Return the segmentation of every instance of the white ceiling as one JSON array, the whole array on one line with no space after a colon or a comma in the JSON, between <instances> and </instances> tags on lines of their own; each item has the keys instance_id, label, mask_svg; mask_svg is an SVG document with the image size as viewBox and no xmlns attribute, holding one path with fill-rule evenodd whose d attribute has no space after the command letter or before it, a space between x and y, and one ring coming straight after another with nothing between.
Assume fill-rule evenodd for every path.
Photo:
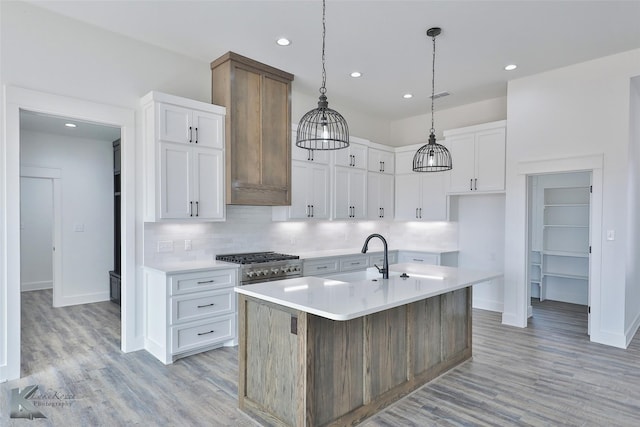
<instances>
[{"instance_id":1,"label":"white ceiling","mask_svg":"<svg viewBox=\"0 0 640 427\"><path fill-rule=\"evenodd\" d=\"M82 121L33 112L29 111L21 110L20 115L20 126L21 130L26 130L72 137L82 138L101 141L107 141L111 142L121 137L121 132L120 128L108 126ZM71 123L77 126L73 128L65 126L66 123Z\"/></svg>"},{"instance_id":2,"label":"white ceiling","mask_svg":"<svg viewBox=\"0 0 640 427\"><path fill-rule=\"evenodd\" d=\"M352 107L371 115L391 120L427 113L430 105L431 75L431 40L424 34L429 27L440 26L443 31L437 39L436 92L449 91L450 96L436 100L436 110L506 95L508 80L640 47L640 1L417 1L327 0L327 27L326 58L328 99L331 107L337 104ZM34 4L97 26L201 60L208 63L230 50L295 74L295 89L316 96L321 82L321 32L322 2L318 0L273 1L269 0L149 1L50 1L32 0ZM293 41L289 47L276 46L275 39L284 35ZM519 69L511 72L504 71L503 66L516 63ZM354 70L362 72L364 76L356 80L348 76ZM409 91L415 97L406 101L401 96Z\"/></svg>"}]
</instances>

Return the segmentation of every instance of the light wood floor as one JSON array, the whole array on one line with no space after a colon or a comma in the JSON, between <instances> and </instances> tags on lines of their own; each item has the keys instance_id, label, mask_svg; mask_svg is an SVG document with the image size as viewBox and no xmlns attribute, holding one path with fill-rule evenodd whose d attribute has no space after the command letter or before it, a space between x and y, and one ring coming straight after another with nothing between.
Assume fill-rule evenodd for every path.
<instances>
[{"instance_id":1,"label":"light wood floor","mask_svg":"<svg viewBox=\"0 0 640 427\"><path fill-rule=\"evenodd\" d=\"M183 359L167 367L143 351L123 355L119 349L119 307L109 302L55 309L51 307L51 290L22 293L22 379L0 384L0 426L130 426L252 426L258 424L237 410L237 348L215 350ZM430 383L365 422L362 426L464 426L481 425L504 426L640 426L640 340L636 337L627 351L590 343L586 334L586 307L546 301L534 304L534 316L526 329L503 326L497 313L474 310L473 359ZM11 389L39 384L39 391L52 399L39 399L40 403L64 402L66 406L40 406L47 420L9 420L8 399ZM56 395L72 395L73 399L55 399Z\"/></svg>"}]
</instances>

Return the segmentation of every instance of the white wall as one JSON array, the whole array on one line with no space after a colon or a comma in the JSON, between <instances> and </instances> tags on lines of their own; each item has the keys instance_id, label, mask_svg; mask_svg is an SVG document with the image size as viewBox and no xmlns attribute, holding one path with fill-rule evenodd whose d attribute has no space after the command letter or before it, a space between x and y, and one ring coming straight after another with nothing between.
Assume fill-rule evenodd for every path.
<instances>
[{"instance_id":1,"label":"white wall","mask_svg":"<svg viewBox=\"0 0 640 427\"><path fill-rule=\"evenodd\" d=\"M21 222L20 226L21 234L21 277L21 289L24 291L28 290L47 289L51 288L53 284L53 258L52 254L53 238L53 184L51 179L41 178L21 177Z\"/></svg>"},{"instance_id":2,"label":"white wall","mask_svg":"<svg viewBox=\"0 0 640 427\"><path fill-rule=\"evenodd\" d=\"M459 249L458 260L459 267L480 270L496 271L501 272L504 267L504 218L505 198L504 194L455 196L456 200L451 206L457 206L458 234L458 245ZM473 307L482 309L502 312L503 306L503 278L479 284L473 287Z\"/></svg>"},{"instance_id":3,"label":"white wall","mask_svg":"<svg viewBox=\"0 0 640 427\"><path fill-rule=\"evenodd\" d=\"M640 309L640 191L640 77L634 77L631 83L630 118L629 165L629 187L628 191L629 203L628 227L630 235L634 237L628 240L629 246L626 279L627 285L625 301L625 324L629 330L629 325L633 325Z\"/></svg>"},{"instance_id":4,"label":"white wall","mask_svg":"<svg viewBox=\"0 0 640 427\"><path fill-rule=\"evenodd\" d=\"M109 300L109 280L108 272L113 269L113 171L112 161L113 151L111 141L99 141L80 138L70 138L37 132L23 131L21 135L21 165L59 169L61 173L61 180L62 260L61 305L67 305Z\"/></svg>"},{"instance_id":5,"label":"white wall","mask_svg":"<svg viewBox=\"0 0 640 427\"><path fill-rule=\"evenodd\" d=\"M440 111L436 109L434 116L437 140L443 139L442 133L446 130L475 125L495 121L507 119L507 97L500 97L458 107L446 109ZM429 113L391 122L390 129L390 135L388 145L401 146L427 142L430 128L431 117Z\"/></svg>"},{"instance_id":6,"label":"white wall","mask_svg":"<svg viewBox=\"0 0 640 427\"><path fill-rule=\"evenodd\" d=\"M525 258L526 246L526 182L518 172L521 162L575 156L604 154L602 200L602 230L615 230L616 241L608 241L599 235L602 248L601 293L592 296L597 306L592 305L591 339L598 342L624 347L630 340L637 324L640 305L636 303L632 313L625 313L625 308L630 309L625 302L627 283L625 273L629 262L628 239L639 239L639 235L631 235L628 226L629 205L628 194L628 167L627 160L630 138L630 78L640 75L640 49L619 54L512 81L508 88L508 118L506 188L505 294L503 323L526 326Z\"/></svg>"}]
</instances>

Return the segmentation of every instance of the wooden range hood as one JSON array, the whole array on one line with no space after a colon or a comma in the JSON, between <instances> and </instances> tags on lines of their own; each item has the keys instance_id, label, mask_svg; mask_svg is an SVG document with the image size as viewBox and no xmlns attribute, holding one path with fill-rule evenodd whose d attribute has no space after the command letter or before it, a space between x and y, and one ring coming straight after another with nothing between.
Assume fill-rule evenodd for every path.
<instances>
[{"instance_id":1,"label":"wooden range hood","mask_svg":"<svg viewBox=\"0 0 640 427\"><path fill-rule=\"evenodd\" d=\"M212 77L212 103L227 107L225 123L226 162L226 204L238 205L282 206L291 204L291 85L294 75L232 52L228 52L211 63Z\"/></svg>"}]
</instances>

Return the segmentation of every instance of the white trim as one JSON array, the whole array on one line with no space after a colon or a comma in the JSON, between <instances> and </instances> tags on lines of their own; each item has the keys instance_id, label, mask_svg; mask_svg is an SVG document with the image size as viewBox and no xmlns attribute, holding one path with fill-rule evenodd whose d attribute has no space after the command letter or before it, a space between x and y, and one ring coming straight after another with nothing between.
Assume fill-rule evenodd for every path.
<instances>
[{"instance_id":1,"label":"white trim","mask_svg":"<svg viewBox=\"0 0 640 427\"><path fill-rule=\"evenodd\" d=\"M108 301L110 300L110 296L109 292L100 292L96 293L80 295L68 296L64 296L60 298L60 304L58 307L75 305L82 304L88 304L92 303Z\"/></svg>"},{"instance_id":2,"label":"white trim","mask_svg":"<svg viewBox=\"0 0 640 427\"><path fill-rule=\"evenodd\" d=\"M624 342L624 335L616 336L601 330L601 297L602 287L601 283L602 249L602 204L603 174L604 154L594 154L590 155L550 159L542 159L517 163L518 180L523 180L525 184L514 187L519 191L524 191L525 213L527 200L526 193L528 187L526 183L526 176L531 175L585 171L592 171L592 197L590 207L590 240L591 248L589 280L589 291L591 314L589 321L590 337L591 341L609 345L619 346L620 342ZM516 282L517 290L517 311L507 316L503 315L503 323L526 327L528 308L530 303L527 299L527 269L525 268L523 277ZM525 236L525 245L521 249L521 259L526 267L528 242ZM524 232L527 237L526 229L529 221L525 220Z\"/></svg>"},{"instance_id":3,"label":"white trim","mask_svg":"<svg viewBox=\"0 0 640 427\"><path fill-rule=\"evenodd\" d=\"M53 288L53 281L46 280L48 281L42 281L23 283L21 285L21 292L49 289Z\"/></svg>"},{"instance_id":4,"label":"white trim","mask_svg":"<svg viewBox=\"0 0 640 427\"><path fill-rule=\"evenodd\" d=\"M20 177L42 178L46 178L57 179L61 178L61 170L56 168L48 168L36 166L20 166Z\"/></svg>"},{"instance_id":5,"label":"white trim","mask_svg":"<svg viewBox=\"0 0 640 427\"><path fill-rule=\"evenodd\" d=\"M498 121L490 122L459 128L452 129L443 131L443 136L445 139L449 137L454 136L461 134L476 132L494 129L501 128L506 128L507 124L507 120L500 120Z\"/></svg>"},{"instance_id":6,"label":"white trim","mask_svg":"<svg viewBox=\"0 0 640 427\"><path fill-rule=\"evenodd\" d=\"M4 326L0 332L0 381L7 379L16 379L20 377L20 305L19 204L20 198L18 181L20 175L19 156L20 144L20 109L89 121L121 128L122 166L122 180L121 184L122 200L121 214L122 228L122 306L121 349L126 352L143 349L139 311L139 299L136 283L136 255L141 259L141 235L136 234L135 195L135 110L107 105L90 101L5 85L4 90L4 136L0 152L5 154L4 159L0 159L0 170L3 185L0 189L0 210L5 213L4 221L0 224L4 238L0 243L4 273L0 280L0 298L6 294L6 300L0 299L0 312L5 314L0 320L0 325Z\"/></svg>"}]
</instances>

